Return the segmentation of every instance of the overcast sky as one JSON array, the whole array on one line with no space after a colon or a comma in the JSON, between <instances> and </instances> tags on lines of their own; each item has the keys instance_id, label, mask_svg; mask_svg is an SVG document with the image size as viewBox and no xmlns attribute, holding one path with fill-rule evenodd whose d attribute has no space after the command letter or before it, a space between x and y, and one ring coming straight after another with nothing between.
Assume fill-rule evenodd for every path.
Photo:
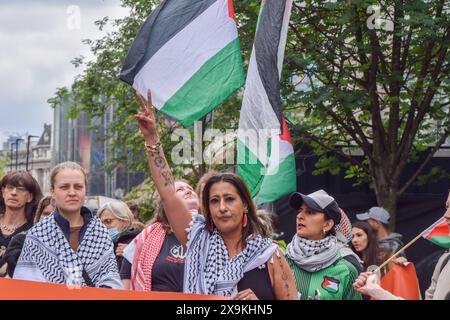
<instances>
[{"instance_id":1,"label":"overcast sky","mask_svg":"<svg viewBox=\"0 0 450 320\"><path fill-rule=\"evenodd\" d=\"M92 58L87 45L82 44L82 40L87 38L94 39L100 38L106 31L100 32L93 22L107 16L118 18L124 16L129 12L120 6L120 0L0 0L0 148L2 143L8 135L14 133L38 135L42 134L44 123L53 123L53 115L52 110L46 102L48 98L52 97L57 88L70 85L75 77L81 70L74 67L70 62L74 58L82 55Z\"/></svg>"}]
</instances>

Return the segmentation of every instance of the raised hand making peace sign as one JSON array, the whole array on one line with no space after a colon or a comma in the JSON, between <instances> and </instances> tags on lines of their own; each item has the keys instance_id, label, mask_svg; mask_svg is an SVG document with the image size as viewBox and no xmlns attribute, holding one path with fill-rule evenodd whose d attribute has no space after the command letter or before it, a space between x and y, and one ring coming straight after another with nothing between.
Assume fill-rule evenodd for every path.
<instances>
[{"instance_id":1,"label":"raised hand making peace sign","mask_svg":"<svg viewBox=\"0 0 450 320\"><path fill-rule=\"evenodd\" d=\"M154 114L153 109L152 99L150 89L147 92L147 103L145 103L143 98L136 90L136 95L139 103L141 107L141 111L133 117L137 120L139 129L143 135L145 140L147 144L154 144L159 142L158 132L157 129L157 125Z\"/></svg>"}]
</instances>

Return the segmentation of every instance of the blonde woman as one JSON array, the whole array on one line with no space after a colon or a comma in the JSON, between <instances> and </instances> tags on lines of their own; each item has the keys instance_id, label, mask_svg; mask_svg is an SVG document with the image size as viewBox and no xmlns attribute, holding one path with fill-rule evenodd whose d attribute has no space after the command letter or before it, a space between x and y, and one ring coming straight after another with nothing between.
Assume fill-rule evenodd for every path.
<instances>
[{"instance_id":1,"label":"blonde woman","mask_svg":"<svg viewBox=\"0 0 450 320\"><path fill-rule=\"evenodd\" d=\"M93 215L89 209L83 206L86 194L87 178L85 171L79 164L72 162L65 162L56 166L52 171L50 177L51 195L55 202L56 209L52 215L36 224L28 233L14 273L14 279L27 280L69 285L74 286L84 286L122 289L122 284L119 277L117 264L113 249L113 244L107 230L98 218Z\"/></svg>"}]
</instances>

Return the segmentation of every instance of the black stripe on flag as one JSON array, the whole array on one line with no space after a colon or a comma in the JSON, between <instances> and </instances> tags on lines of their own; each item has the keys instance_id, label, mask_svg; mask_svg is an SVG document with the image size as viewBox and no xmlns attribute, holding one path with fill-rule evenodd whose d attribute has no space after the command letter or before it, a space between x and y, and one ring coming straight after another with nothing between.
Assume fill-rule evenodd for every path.
<instances>
[{"instance_id":1,"label":"black stripe on flag","mask_svg":"<svg viewBox=\"0 0 450 320\"><path fill-rule=\"evenodd\" d=\"M281 125L282 121L282 116L280 90L280 83L278 67L278 52L285 9L285 0L267 0L259 18L259 25L256 34L254 43L256 60L259 74L270 103Z\"/></svg>"},{"instance_id":2,"label":"black stripe on flag","mask_svg":"<svg viewBox=\"0 0 450 320\"><path fill-rule=\"evenodd\" d=\"M152 12L140 29L135 38L124 61L120 75L120 79L131 85L133 84L136 75L149 59L171 39L218 0L163 0L159 6Z\"/></svg>"}]
</instances>

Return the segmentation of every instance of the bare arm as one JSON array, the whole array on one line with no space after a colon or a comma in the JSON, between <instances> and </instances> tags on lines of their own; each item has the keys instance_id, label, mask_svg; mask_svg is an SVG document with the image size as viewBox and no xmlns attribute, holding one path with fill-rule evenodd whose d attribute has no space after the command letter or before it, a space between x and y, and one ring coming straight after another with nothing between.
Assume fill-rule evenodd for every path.
<instances>
[{"instance_id":1,"label":"bare arm","mask_svg":"<svg viewBox=\"0 0 450 320\"><path fill-rule=\"evenodd\" d=\"M272 284L273 289L277 300L298 300L298 295L297 291L294 277L290 268L283 254L279 248L277 248L270 261L269 265L269 274L271 278Z\"/></svg>"},{"instance_id":2,"label":"bare arm","mask_svg":"<svg viewBox=\"0 0 450 320\"><path fill-rule=\"evenodd\" d=\"M177 238L184 247L187 241L187 234L185 230L188 226L191 220L191 215L188 208L183 200L177 196L174 185L174 182L171 169L169 167L162 148L158 135L156 121L153 112L153 108L150 89L147 98L147 106L138 92L136 94L140 105L143 110L134 116L138 123L139 129L144 136L147 152L147 159L153 180L162 200L165 212L169 222Z\"/></svg>"}]
</instances>

